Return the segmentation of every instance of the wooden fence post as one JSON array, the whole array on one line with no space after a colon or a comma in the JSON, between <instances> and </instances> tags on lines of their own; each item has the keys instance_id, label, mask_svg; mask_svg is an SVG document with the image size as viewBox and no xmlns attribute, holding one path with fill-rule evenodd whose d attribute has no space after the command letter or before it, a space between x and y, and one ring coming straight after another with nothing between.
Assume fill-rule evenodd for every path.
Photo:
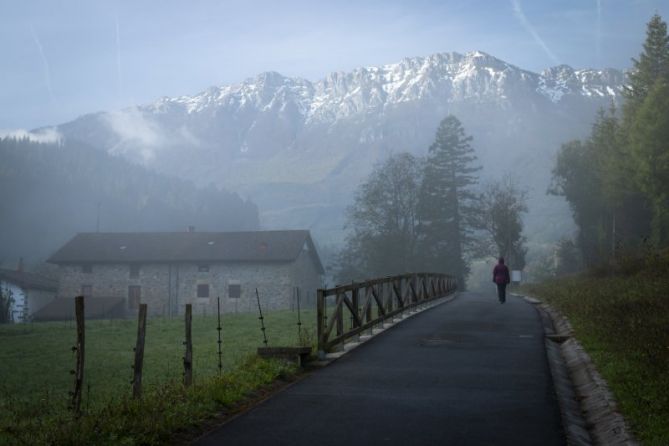
<instances>
[{"instance_id":1,"label":"wooden fence post","mask_svg":"<svg viewBox=\"0 0 669 446\"><path fill-rule=\"evenodd\" d=\"M184 371L184 382L185 386L190 386L192 383L192 374L193 370L192 357L192 304L186 304L185 309L185 334L186 338L185 343L185 354L183 359Z\"/></svg>"},{"instance_id":2,"label":"wooden fence post","mask_svg":"<svg viewBox=\"0 0 669 446\"><path fill-rule=\"evenodd\" d=\"M74 348L76 355L76 366L74 371L75 379L75 385L74 390L72 393L72 408L76 414L80 414L81 400L83 389L85 354L85 329L84 300L84 296L75 296L75 311L77 338L76 344Z\"/></svg>"},{"instance_id":3,"label":"wooden fence post","mask_svg":"<svg viewBox=\"0 0 669 446\"><path fill-rule=\"evenodd\" d=\"M133 398L140 398L142 390L142 377L143 363L145 339L147 310L147 304L139 304L138 327L136 345L134 350L135 354L133 367L134 373L132 385L132 392Z\"/></svg>"},{"instance_id":4,"label":"wooden fence post","mask_svg":"<svg viewBox=\"0 0 669 446\"><path fill-rule=\"evenodd\" d=\"M218 336L217 345L218 363L218 367L219 375L222 374L222 345L221 334L222 328L221 324L220 301L220 295L217 298L217 328Z\"/></svg>"}]
</instances>

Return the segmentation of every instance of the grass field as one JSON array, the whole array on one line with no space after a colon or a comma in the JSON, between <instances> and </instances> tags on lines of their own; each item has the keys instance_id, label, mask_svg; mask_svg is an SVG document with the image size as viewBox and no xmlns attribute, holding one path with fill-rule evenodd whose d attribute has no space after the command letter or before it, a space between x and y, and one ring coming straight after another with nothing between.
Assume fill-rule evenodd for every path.
<instances>
[{"instance_id":1,"label":"grass field","mask_svg":"<svg viewBox=\"0 0 669 446\"><path fill-rule=\"evenodd\" d=\"M654 260L647 265L630 272L617 272L613 277L577 277L554 280L538 285L524 287L524 292L549 302L564 313L572 323L577 338L583 345L596 363L598 369L610 386L626 419L630 422L635 435L646 446L669 446L669 345L669 257Z\"/></svg>"},{"instance_id":2,"label":"grass field","mask_svg":"<svg viewBox=\"0 0 669 446\"><path fill-rule=\"evenodd\" d=\"M71 349L75 341L75 325L71 322L0 325L0 427L4 430L16 428L17 420L29 418L58 418L67 411L68 393L73 387L73 376L69 373L74 367L75 359ZM85 389L82 402L85 412L100 413L126 403L131 391L132 363L138 322L131 320L86 321ZM182 378L184 345L184 319L148 318L146 336L143 385L147 393L155 395L170 387L178 386ZM223 365L229 376L241 367L248 367L248 357L253 354L263 341L257 314L227 314L222 317L222 339ZM217 322L215 317L193 316L193 368L195 387L199 384L209 387L218 373L217 336ZM266 333L270 346L298 346L297 314L291 310L265 314ZM315 311L302 311L302 342L312 343L315 339ZM253 365L254 370L261 366Z\"/></svg>"}]
</instances>

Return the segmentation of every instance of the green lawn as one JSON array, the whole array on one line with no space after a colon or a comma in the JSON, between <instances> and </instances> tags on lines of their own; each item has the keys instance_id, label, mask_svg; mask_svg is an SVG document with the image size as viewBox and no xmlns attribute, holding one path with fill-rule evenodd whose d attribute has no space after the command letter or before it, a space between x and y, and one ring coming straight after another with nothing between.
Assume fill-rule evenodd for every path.
<instances>
[{"instance_id":1,"label":"green lawn","mask_svg":"<svg viewBox=\"0 0 669 446\"><path fill-rule=\"evenodd\" d=\"M525 286L523 291L548 302L563 312L572 323L577 339L581 342L596 363L598 369L610 386L626 419L630 422L635 435L645 445L669 446L669 349L669 264L665 259L645 269L628 274L611 277L579 277L554 280L538 285Z\"/></svg>"},{"instance_id":2,"label":"green lawn","mask_svg":"<svg viewBox=\"0 0 669 446\"><path fill-rule=\"evenodd\" d=\"M29 417L45 419L60 416L66 411L69 391L73 389L73 377L69 372L74 368L75 358L71 349L75 342L75 324L70 322L0 325L0 429L11 429L18 419ZM133 320L86 321L85 389L81 406L89 413L99 413L127 402L131 389L133 350L136 340L137 322ZM157 394L170 387L178 387L182 377L183 342L185 338L183 318L175 319L149 318L147 325L143 384L147 394ZM222 317L223 364L228 375L244 364L262 343L262 334L257 314L227 314ZM209 386L218 374L217 333L217 322L214 316L193 316L193 365L195 388L200 384ZM269 312L265 316L269 346L298 346L297 313L292 311ZM303 340L312 345L315 341L315 311L302 311Z\"/></svg>"}]
</instances>

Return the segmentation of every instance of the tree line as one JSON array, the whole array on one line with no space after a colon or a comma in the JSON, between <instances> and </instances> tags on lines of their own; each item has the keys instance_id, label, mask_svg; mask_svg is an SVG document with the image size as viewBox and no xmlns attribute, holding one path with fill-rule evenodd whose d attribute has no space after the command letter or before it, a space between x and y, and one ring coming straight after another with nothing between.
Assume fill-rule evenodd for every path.
<instances>
[{"instance_id":1,"label":"tree line","mask_svg":"<svg viewBox=\"0 0 669 446\"><path fill-rule=\"evenodd\" d=\"M212 186L201 188L190 182L154 172L77 141L66 140L59 143L37 143L28 139L0 138L0 235L0 261L13 261L23 256L30 264L43 260L77 232L156 231L183 231L191 224L199 230L219 231L234 230L256 230L259 225L258 209L255 204L241 198L236 194Z\"/></svg>"},{"instance_id":2,"label":"tree line","mask_svg":"<svg viewBox=\"0 0 669 446\"><path fill-rule=\"evenodd\" d=\"M575 262L574 247L586 268L594 268L608 263L619 256L636 252L641 248L665 248L669 246L669 41L666 24L657 13L649 21L642 52L637 59L633 59L633 68L629 73L622 107L600 111L586 140L574 140L563 145L559 151L553 173L553 183L549 193L564 196L570 205L578 230L575 240L562 242L561 261Z\"/></svg>"},{"instance_id":3,"label":"tree line","mask_svg":"<svg viewBox=\"0 0 669 446\"><path fill-rule=\"evenodd\" d=\"M467 135L461 123L455 116L449 115L440 124L426 158L420 158L407 153L395 154L374 168L369 177L358 189L353 203L347 211L347 226L350 231L335 266L335 279L339 282L418 271L434 271L451 273L463 287L473 258L494 254L507 257L514 268L522 269L525 259L522 214L527 211L524 193L510 176L489 184L480 192L478 174L481 169L471 143L472 137Z\"/></svg>"}]
</instances>

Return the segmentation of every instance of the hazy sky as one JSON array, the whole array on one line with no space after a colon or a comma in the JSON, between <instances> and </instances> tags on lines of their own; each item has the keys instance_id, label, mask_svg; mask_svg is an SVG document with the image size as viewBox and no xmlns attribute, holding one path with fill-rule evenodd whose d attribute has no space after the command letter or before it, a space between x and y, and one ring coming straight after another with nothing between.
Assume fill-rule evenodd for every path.
<instances>
[{"instance_id":1,"label":"hazy sky","mask_svg":"<svg viewBox=\"0 0 669 446\"><path fill-rule=\"evenodd\" d=\"M86 113L153 101L158 97L193 94L210 86L233 83L269 70L316 81L328 72L396 62L407 56L421 56L439 52L481 50L526 69L537 71L562 62L577 67L602 67L629 68L631 58L639 53L645 34L645 24L655 11L669 19L669 0L556 0L326 1L186 1L0 0L0 129L28 128L61 123Z\"/></svg>"}]
</instances>

